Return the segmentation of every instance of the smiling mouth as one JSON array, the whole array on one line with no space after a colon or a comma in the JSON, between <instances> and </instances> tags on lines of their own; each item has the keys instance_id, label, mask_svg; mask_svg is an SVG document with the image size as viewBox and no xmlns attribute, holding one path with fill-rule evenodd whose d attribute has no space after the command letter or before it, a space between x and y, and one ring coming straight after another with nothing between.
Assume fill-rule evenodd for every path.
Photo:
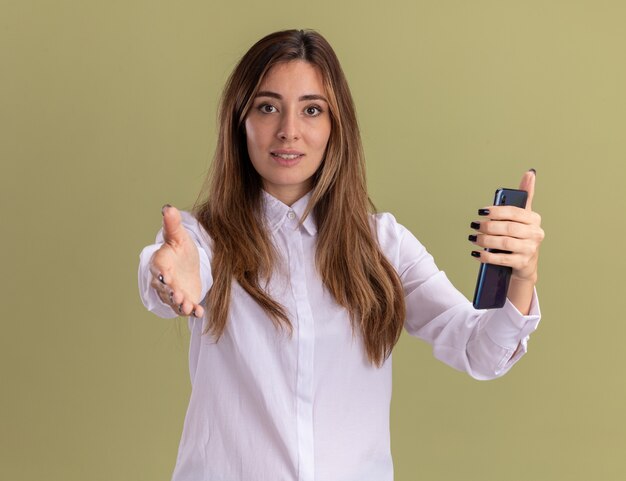
<instances>
[{"instance_id":1,"label":"smiling mouth","mask_svg":"<svg viewBox=\"0 0 626 481\"><path fill-rule=\"evenodd\" d=\"M273 157L285 160L294 160L299 158L303 156L305 154L286 154L282 153L270 152Z\"/></svg>"}]
</instances>

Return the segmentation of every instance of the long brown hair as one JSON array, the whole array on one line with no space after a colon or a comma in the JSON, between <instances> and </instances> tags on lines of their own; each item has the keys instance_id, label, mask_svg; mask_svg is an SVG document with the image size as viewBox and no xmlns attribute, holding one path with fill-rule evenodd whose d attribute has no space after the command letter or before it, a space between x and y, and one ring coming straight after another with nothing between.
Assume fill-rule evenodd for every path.
<instances>
[{"instance_id":1,"label":"long brown hair","mask_svg":"<svg viewBox=\"0 0 626 481\"><path fill-rule=\"evenodd\" d=\"M260 84L270 68L281 62L304 60L316 66L321 72L329 104L332 128L323 162L314 176L312 194L302 220L313 211L317 223L316 266L326 287L338 304L348 309L353 329L360 329L369 360L379 367L390 354L400 335L405 315L403 291L398 274L381 251L373 228L371 214L375 209L367 194L363 153L353 100L337 57L328 42L318 32L307 30L288 30L270 34L257 42L242 58L227 81L221 101L219 116L219 135L215 156L205 186L206 199L197 201L193 210L195 216L211 237L213 254L212 263L213 284L205 301L209 322L204 334L211 333L218 341L225 328L230 304L231 284L234 279L263 308L277 328L282 325L292 332L292 325L281 305L269 296L262 286L272 274L277 256L267 231L261 211L262 179L253 167L247 151L244 123Z\"/></svg>"}]
</instances>

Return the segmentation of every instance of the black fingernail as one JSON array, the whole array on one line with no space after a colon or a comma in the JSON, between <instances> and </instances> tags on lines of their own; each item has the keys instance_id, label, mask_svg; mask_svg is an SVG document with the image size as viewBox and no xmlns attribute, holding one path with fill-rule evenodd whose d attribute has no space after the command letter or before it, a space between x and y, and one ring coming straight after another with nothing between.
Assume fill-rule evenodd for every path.
<instances>
[{"instance_id":1,"label":"black fingernail","mask_svg":"<svg viewBox=\"0 0 626 481\"><path fill-rule=\"evenodd\" d=\"M478 209L478 215L483 216L489 215L490 211L489 209L483 208L482 209Z\"/></svg>"},{"instance_id":2,"label":"black fingernail","mask_svg":"<svg viewBox=\"0 0 626 481\"><path fill-rule=\"evenodd\" d=\"M470 226L472 229L476 229L476 230L480 229L480 223L478 222L471 222Z\"/></svg>"},{"instance_id":3,"label":"black fingernail","mask_svg":"<svg viewBox=\"0 0 626 481\"><path fill-rule=\"evenodd\" d=\"M161 209L162 215L164 215L164 211L166 208L173 207L169 204L164 204L162 207L162 211Z\"/></svg>"},{"instance_id":4,"label":"black fingernail","mask_svg":"<svg viewBox=\"0 0 626 481\"><path fill-rule=\"evenodd\" d=\"M477 236L475 235L469 235L468 238L469 241L474 242L477 240Z\"/></svg>"},{"instance_id":5,"label":"black fingernail","mask_svg":"<svg viewBox=\"0 0 626 481\"><path fill-rule=\"evenodd\" d=\"M480 255L481 255L479 251L472 251L471 254L473 257L480 257Z\"/></svg>"},{"instance_id":6,"label":"black fingernail","mask_svg":"<svg viewBox=\"0 0 626 481\"><path fill-rule=\"evenodd\" d=\"M536 169L532 168L530 169L529 170L529 171L536 175Z\"/></svg>"}]
</instances>

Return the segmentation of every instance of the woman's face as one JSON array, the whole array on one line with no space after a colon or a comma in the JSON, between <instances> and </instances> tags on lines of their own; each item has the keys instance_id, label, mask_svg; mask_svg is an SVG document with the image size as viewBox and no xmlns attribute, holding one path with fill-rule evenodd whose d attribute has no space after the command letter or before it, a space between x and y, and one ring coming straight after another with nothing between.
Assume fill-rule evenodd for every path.
<instances>
[{"instance_id":1,"label":"woman's face","mask_svg":"<svg viewBox=\"0 0 626 481\"><path fill-rule=\"evenodd\" d=\"M322 162L331 130L331 122L328 103L324 89L322 76L317 67L305 61L296 60L277 64L270 69L263 80L245 121L248 153L254 168L262 178L264 189L285 204L290 205L307 193L312 187L312 177Z\"/></svg>"}]
</instances>

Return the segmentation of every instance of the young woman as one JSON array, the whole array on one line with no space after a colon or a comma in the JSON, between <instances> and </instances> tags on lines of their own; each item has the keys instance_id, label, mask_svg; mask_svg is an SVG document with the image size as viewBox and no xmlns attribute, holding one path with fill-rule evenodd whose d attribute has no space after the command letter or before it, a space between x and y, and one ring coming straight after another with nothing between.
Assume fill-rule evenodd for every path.
<instances>
[{"instance_id":1,"label":"young woman","mask_svg":"<svg viewBox=\"0 0 626 481\"><path fill-rule=\"evenodd\" d=\"M173 477L175 481L207 480L392 481L393 475L389 430L391 386L391 352L402 330L430 342L436 358L481 380L502 376L526 351L526 341L540 319L535 291L538 249L543 236L538 215L528 209L490 206L484 221L472 224L477 232L469 239L477 246L509 250L512 254L495 254L476 249L479 261L512 266L513 274L507 304L501 309L478 311L454 288L418 240L389 214L374 214L366 189L364 162L354 106L345 78L331 46L317 32L292 30L271 34L257 42L242 58L227 83L221 103L219 140L203 200L189 214L167 205L163 208L163 226L154 244L145 248L140 255L139 286L144 306L161 317L189 316L191 395ZM520 187L533 195L535 172L528 171Z\"/></svg>"}]
</instances>

